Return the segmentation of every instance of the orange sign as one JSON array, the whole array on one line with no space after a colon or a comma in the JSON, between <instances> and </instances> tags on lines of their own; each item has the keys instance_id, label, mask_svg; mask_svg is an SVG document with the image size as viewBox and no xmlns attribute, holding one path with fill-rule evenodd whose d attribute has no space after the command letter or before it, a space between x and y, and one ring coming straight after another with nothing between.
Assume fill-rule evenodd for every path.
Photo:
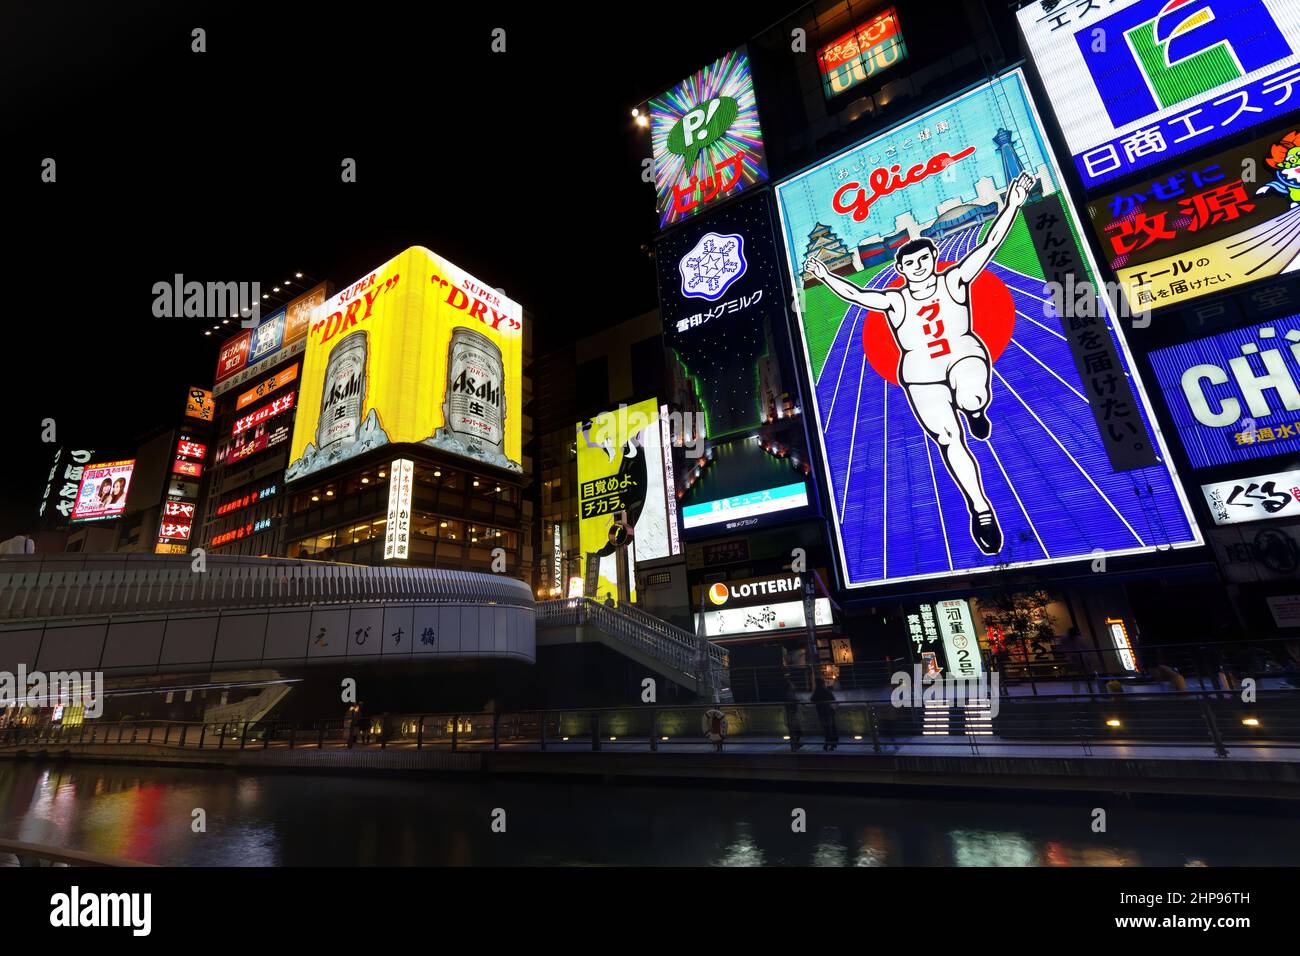
<instances>
[{"instance_id":1,"label":"orange sign","mask_svg":"<svg viewBox=\"0 0 1300 956\"><path fill-rule=\"evenodd\" d=\"M296 379L299 367L296 364L266 379L253 388L239 395L236 400L235 410L240 410L253 402L257 401Z\"/></svg>"},{"instance_id":2,"label":"orange sign","mask_svg":"<svg viewBox=\"0 0 1300 956\"><path fill-rule=\"evenodd\" d=\"M195 387L188 391L185 413L186 416L205 421L212 421L214 408L213 403L213 395L211 391Z\"/></svg>"},{"instance_id":3,"label":"orange sign","mask_svg":"<svg viewBox=\"0 0 1300 956\"><path fill-rule=\"evenodd\" d=\"M306 335L313 311L326 300L326 283L321 283L288 304L281 348L285 348L301 339Z\"/></svg>"}]
</instances>

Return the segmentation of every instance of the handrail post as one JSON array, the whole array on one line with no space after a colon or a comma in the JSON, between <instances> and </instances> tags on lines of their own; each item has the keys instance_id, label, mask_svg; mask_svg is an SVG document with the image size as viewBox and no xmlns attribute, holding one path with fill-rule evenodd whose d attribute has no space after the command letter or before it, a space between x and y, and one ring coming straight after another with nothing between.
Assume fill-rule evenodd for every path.
<instances>
[{"instance_id":1,"label":"handrail post","mask_svg":"<svg viewBox=\"0 0 1300 956\"><path fill-rule=\"evenodd\" d=\"M118 722L119 732L117 743L121 745L122 737L124 733L124 726L121 721Z\"/></svg>"},{"instance_id":2,"label":"handrail post","mask_svg":"<svg viewBox=\"0 0 1300 956\"><path fill-rule=\"evenodd\" d=\"M600 716L598 711L591 712L591 735L592 751L601 751L600 738Z\"/></svg>"},{"instance_id":3,"label":"handrail post","mask_svg":"<svg viewBox=\"0 0 1300 956\"><path fill-rule=\"evenodd\" d=\"M425 717L424 715L420 715L417 726L417 750L422 749L423 743L423 733Z\"/></svg>"},{"instance_id":4,"label":"handrail post","mask_svg":"<svg viewBox=\"0 0 1300 956\"><path fill-rule=\"evenodd\" d=\"M151 745L152 743L152 737L155 725L151 724L148 731L147 739L146 744Z\"/></svg>"},{"instance_id":5,"label":"handrail post","mask_svg":"<svg viewBox=\"0 0 1300 956\"><path fill-rule=\"evenodd\" d=\"M294 749L296 736L296 722L292 722L290 725L290 731L288 743L288 749Z\"/></svg>"},{"instance_id":6,"label":"handrail post","mask_svg":"<svg viewBox=\"0 0 1300 956\"><path fill-rule=\"evenodd\" d=\"M201 729L200 737L198 745L198 749L203 750L205 741L207 725L206 722L200 725Z\"/></svg>"},{"instance_id":7,"label":"handrail post","mask_svg":"<svg viewBox=\"0 0 1300 956\"><path fill-rule=\"evenodd\" d=\"M650 732L649 736L650 744L650 748L652 752L657 752L658 748L657 717L657 709L652 708L649 715L650 725Z\"/></svg>"},{"instance_id":8,"label":"handrail post","mask_svg":"<svg viewBox=\"0 0 1300 956\"><path fill-rule=\"evenodd\" d=\"M240 736L239 748L241 751L245 749L246 738L248 726L248 722L246 719L242 724Z\"/></svg>"},{"instance_id":9,"label":"handrail post","mask_svg":"<svg viewBox=\"0 0 1300 956\"><path fill-rule=\"evenodd\" d=\"M1217 757L1224 758L1229 756L1216 720L1210 707L1208 699L1202 697L1199 702L1202 716L1207 726Z\"/></svg>"},{"instance_id":10,"label":"handrail post","mask_svg":"<svg viewBox=\"0 0 1300 956\"><path fill-rule=\"evenodd\" d=\"M500 713L499 711L494 711L493 716L493 742L492 749L495 751L499 750L499 735Z\"/></svg>"},{"instance_id":11,"label":"handrail post","mask_svg":"<svg viewBox=\"0 0 1300 956\"><path fill-rule=\"evenodd\" d=\"M873 749L875 753L881 753L882 750L876 716L872 705L868 702L866 706L866 717L873 744Z\"/></svg>"},{"instance_id":12,"label":"handrail post","mask_svg":"<svg viewBox=\"0 0 1300 956\"><path fill-rule=\"evenodd\" d=\"M167 746L169 743L170 732L171 724L169 722L164 729L165 731L164 735L163 746Z\"/></svg>"},{"instance_id":13,"label":"handrail post","mask_svg":"<svg viewBox=\"0 0 1300 956\"><path fill-rule=\"evenodd\" d=\"M276 724L277 723L273 722L264 730L263 743L263 750L268 749L270 740L275 728Z\"/></svg>"},{"instance_id":14,"label":"handrail post","mask_svg":"<svg viewBox=\"0 0 1300 956\"><path fill-rule=\"evenodd\" d=\"M224 741L227 735L227 724L223 722L220 732L218 749L224 749Z\"/></svg>"},{"instance_id":15,"label":"handrail post","mask_svg":"<svg viewBox=\"0 0 1300 956\"><path fill-rule=\"evenodd\" d=\"M546 711L540 712L539 723L539 734L540 750L544 752L546 749Z\"/></svg>"},{"instance_id":16,"label":"handrail post","mask_svg":"<svg viewBox=\"0 0 1300 956\"><path fill-rule=\"evenodd\" d=\"M453 722L451 741L451 749L454 753L458 748L458 742L459 724L458 715L453 715Z\"/></svg>"},{"instance_id":17,"label":"handrail post","mask_svg":"<svg viewBox=\"0 0 1300 956\"><path fill-rule=\"evenodd\" d=\"M318 723L318 735L317 746L318 750L323 750L324 726L324 722Z\"/></svg>"}]
</instances>

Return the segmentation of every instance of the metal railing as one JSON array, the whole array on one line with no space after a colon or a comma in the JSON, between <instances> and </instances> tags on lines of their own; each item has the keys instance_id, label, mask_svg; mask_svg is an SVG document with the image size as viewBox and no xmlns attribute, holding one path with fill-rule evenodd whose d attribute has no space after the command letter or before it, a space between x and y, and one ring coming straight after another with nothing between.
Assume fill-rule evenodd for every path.
<instances>
[{"instance_id":1,"label":"metal railing","mask_svg":"<svg viewBox=\"0 0 1300 956\"><path fill-rule=\"evenodd\" d=\"M728 684L729 659L725 649L692 633L627 604L610 607L589 598L571 598L537 602L536 627L593 625L610 636L645 653L661 663L697 682L707 676L709 685L721 692ZM702 666L702 656L707 656L707 665ZM709 673L704 674L704 666L709 667Z\"/></svg>"},{"instance_id":2,"label":"metal railing","mask_svg":"<svg viewBox=\"0 0 1300 956\"><path fill-rule=\"evenodd\" d=\"M72 556L80 561L54 560L55 556L0 558L0 622L92 616L331 604L472 602L532 607L534 602L526 583L500 575L437 569L340 565L273 559L227 559L208 556L203 571L195 571L188 556L132 555L133 560L103 556Z\"/></svg>"},{"instance_id":3,"label":"metal railing","mask_svg":"<svg viewBox=\"0 0 1300 956\"><path fill-rule=\"evenodd\" d=\"M705 713L716 706L726 717L723 747L753 752L784 752L819 743L845 753L916 753L939 746L977 753L992 752L1045 756L1142 755L1143 751L1229 757L1235 749L1300 750L1300 691L1274 691L1247 705L1236 692L1190 691L1177 693L1060 695L1001 699L995 716L985 701L966 706L897 706L875 701L839 702L832 715L805 701L745 704L577 708L465 713L390 714L356 720L274 721L213 723L136 720L86 722L74 727L13 727L0 729L0 748L27 752L135 746L180 753L191 750L411 748L462 751L504 750L535 751L617 749L621 751L707 750L715 746L706 733Z\"/></svg>"},{"instance_id":4,"label":"metal railing","mask_svg":"<svg viewBox=\"0 0 1300 956\"><path fill-rule=\"evenodd\" d=\"M0 866L39 867L43 866L74 867L152 867L152 864L71 849L0 839Z\"/></svg>"}]
</instances>

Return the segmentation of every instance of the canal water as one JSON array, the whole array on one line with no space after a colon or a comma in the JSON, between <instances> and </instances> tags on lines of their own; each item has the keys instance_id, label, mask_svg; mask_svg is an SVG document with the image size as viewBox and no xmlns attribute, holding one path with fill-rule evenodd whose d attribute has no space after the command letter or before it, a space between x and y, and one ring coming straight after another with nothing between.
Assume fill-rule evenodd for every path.
<instances>
[{"instance_id":1,"label":"canal water","mask_svg":"<svg viewBox=\"0 0 1300 956\"><path fill-rule=\"evenodd\" d=\"M1165 804L1146 805L1107 795L1041 802L980 798L922 798L744 789L708 789L489 779L425 779L245 773L224 770L1 762L0 767L0 837L72 848L165 865L526 865L1107 866L1294 865L1300 862L1300 821L1292 814L1226 804L1221 810ZM1106 833L1093 832L1094 807L1106 810ZM806 814L806 833L793 833L791 821L799 808ZM204 811L206 833L193 830L196 809ZM503 810L505 832L493 832L493 819Z\"/></svg>"}]
</instances>

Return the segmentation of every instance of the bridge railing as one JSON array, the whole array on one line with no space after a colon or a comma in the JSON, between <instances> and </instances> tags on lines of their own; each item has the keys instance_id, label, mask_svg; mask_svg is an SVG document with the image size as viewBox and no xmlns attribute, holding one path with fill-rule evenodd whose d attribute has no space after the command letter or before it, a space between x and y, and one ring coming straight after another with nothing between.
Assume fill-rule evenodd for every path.
<instances>
[{"instance_id":1,"label":"bridge railing","mask_svg":"<svg viewBox=\"0 0 1300 956\"><path fill-rule=\"evenodd\" d=\"M182 722L145 720L87 721L76 726L23 726L0 728L0 750L16 751L139 752L141 756L197 750L409 748L455 751L699 750L709 746L707 712L716 707L725 717L723 746L770 752L832 746L845 753L901 753L958 745L972 752L1134 756L1141 750L1162 749L1173 757L1228 756L1238 750L1300 751L1300 691L1272 691L1249 704L1230 691L1158 693L1154 694L1086 694L973 700L962 706L916 701L906 707L875 701L841 702L831 715L806 701L763 703L512 710L503 712L389 714L350 720L224 722Z\"/></svg>"},{"instance_id":2,"label":"bridge railing","mask_svg":"<svg viewBox=\"0 0 1300 956\"><path fill-rule=\"evenodd\" d=\"M701 650L706 653L713 687L721 689L727 685L728 655L724 649L690 632L627 604L610 607L589 598L570 598L537 602L537 626L577 626L590 623L611 636L636 648L694 680L702 677Z\"/></svg>"},{"instance_id":3,"label":"bridge railing","mask_svg":"<svg viewBox=\"0 0 1300 956\"><path fill-rule=\"evenodd\" d=\"M246 559L234 562L209 557L200 565L191 564L191 558L159 556L156 560L105 562L103 567L67 567L67 562L0 559L0 622L111 615L326 604L471 602L533 607L531 592L525 583L505 576L439 569L356 566L274 560L253 563Z\"/></svg>"}]
</instances>

